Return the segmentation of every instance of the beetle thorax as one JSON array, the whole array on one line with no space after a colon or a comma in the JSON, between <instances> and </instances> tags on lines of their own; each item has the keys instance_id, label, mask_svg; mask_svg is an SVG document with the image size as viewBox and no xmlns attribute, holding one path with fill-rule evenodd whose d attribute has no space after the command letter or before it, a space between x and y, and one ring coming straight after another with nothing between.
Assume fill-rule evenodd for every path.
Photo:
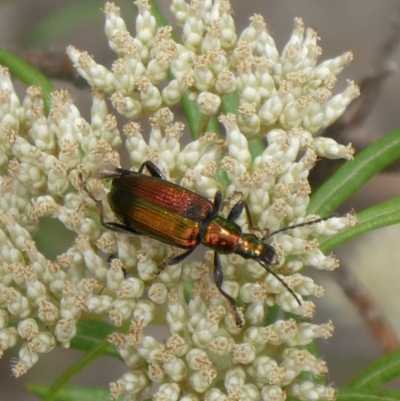
<instances>
[{"instance_id":1,"label":"beetle thorax","mask_svg":"<svg viewBox=\"0 0 400 401\"><path fill-rule=\"evenodd\" d=\"M237 224L219 216L218 215L204 226L202 234L202 244L220 253L225 254L234 253L240 241L241 235L241 229Z\"/></svg>"}]
</instances>

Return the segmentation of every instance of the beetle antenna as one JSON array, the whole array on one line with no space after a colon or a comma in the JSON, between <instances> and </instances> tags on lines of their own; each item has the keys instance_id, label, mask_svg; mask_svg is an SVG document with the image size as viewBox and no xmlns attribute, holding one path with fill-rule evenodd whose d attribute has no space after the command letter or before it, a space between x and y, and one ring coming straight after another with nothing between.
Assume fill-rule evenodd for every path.
<instances>
[{"instance_id":1,"label":"beetle antenna","mask_svg":"<svg viewBox=\"0 0 400 401\"><path fill-rule=\"evenodd\" d=\"M300 306L302 305L300 300L298 296L288 284L276 273L271 269L269 265L268 265L264 262L260 260L257 261L271 274L280 282L284 285L284 286L295 299L299 305Z\"/></svg>"},{"instance_id":2,"label":"beetle antenna","mask_svg":"<svg viewBox=\"0 0 400 401\"><path fill-rule=\"evenodd\" d=\"M310 221L284 227L273 232L269 234L268 233L262 238L264 239L268 238L276 234L296 228L305 226L315 224L319 222L327 220L333 217L337 216L337 214L333 214L322 218L320 218Z\"/></svg>"}]
</instances>

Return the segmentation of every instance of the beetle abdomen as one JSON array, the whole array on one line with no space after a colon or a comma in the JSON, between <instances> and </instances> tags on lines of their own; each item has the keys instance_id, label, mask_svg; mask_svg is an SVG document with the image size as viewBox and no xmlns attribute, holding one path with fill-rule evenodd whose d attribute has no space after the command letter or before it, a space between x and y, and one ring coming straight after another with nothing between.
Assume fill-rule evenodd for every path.
<instances>
[{"instance_id":1,"label":"beetle abdomen","mask_svg":"<svg viewBox=\"0 0 400 401\"><path fill-rule=\"evenodd\" d=\"M202 197L187 191L182 195L182 188L166 181L143 175L121 177L114 181L108 198L111 208L115 214L124 224L133 228L143 234L168 244L182 248L191 248L197 246L200 241L199 237L200 229L198 221L207 211L209 201L205 203ZM198 196L204 204L200 203L200 208L196 202ZM186 192L193 196L189 199ZM189 216L196 216L196 220Z\"/></svg>"}]
</instances>

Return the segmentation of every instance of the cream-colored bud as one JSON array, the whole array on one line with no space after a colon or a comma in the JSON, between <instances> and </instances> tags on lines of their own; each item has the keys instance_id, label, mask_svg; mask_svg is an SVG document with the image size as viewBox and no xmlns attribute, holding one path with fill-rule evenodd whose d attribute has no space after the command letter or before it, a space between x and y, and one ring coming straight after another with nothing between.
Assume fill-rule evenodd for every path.
<instances>
[{"instance_id":1,"label":"cream-colored bud","mask_svg":"<svg viewBox=\"0 0 400 401\"><path fill-rule=\"evenodd\" d=\"M113 105L119 113L128 118L134 119L140 116L142 112L143 107L140 101L133 98L127 96L123 96L123 93L115 92L111 97L111 101Z\"/></svg>"},{"instance_id":2,"label":"cream-colored bud","mask_svg":"<svg viewBox=\"0 0 400 401\"><path fill-rule=\"evenodd\" d=\"M114 301L115 300L111 297L106 295L102 295L98 296L93 296L88 299L87 302L88 309L93 313L100 314L107 312L112 308Z\"/></svg>"},{"instance_id":3,"label":"cream-colored bud","mask_svg":"<svg viewBox=\"0 0 400 401\"><path fill-rule=\"evenodd\" d=\"M201 92L197 98L197 103L199 107L200 112L204 115L209 116L213 115L217 113L221 104L221 98L218 96L214 94L207 92Z\"/></svg>"},{"instance_id":4,"label":"cream-colored bud","mask_svg":"<svg viewBox=\"0 0 400 401\"><path fill-rule=\"evenodd\" d=\"M67 53L70 58L79 72L89 83L92 87L96 87L108 93L113 93L115 90L114 77L111 71L102 66L98 64L89 56L87 52L81 52L71 46L67 46Z\"/></svg>"}]
</instances>

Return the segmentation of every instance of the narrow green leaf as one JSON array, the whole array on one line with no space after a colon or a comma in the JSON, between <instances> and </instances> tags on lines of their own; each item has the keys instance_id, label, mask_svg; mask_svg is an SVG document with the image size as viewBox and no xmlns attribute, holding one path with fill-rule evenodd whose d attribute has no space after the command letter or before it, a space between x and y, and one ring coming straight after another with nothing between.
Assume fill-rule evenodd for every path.
<instances>
[{"instance_id":1,"label":"narrow green leaf","mask_svg":"<svg viewBox=\"0 0 400 401\"><path fill-rule=\"evenodd\" d=\"M61 392L61 391L65 389L68 383L80 372L87 366L91 364L95 360L104 354L105 350L109 347L109 343L105 340L101 343L100 343L83 357L83 358L68 369L64 372L50 388L49 390L43 398L44 401L52 401L56 399Z\"/></svg>"},{"instance_id":2,"label":"narrow green leaf","mask_svg":"<svg viewBox=\"0 0 400 401\"><path fill-rule=\"evenodd\" d=\"M374 388L379 386L399 377L400 377L400 350L397 350L389 354L376 361L360 373L352 380L349 383L346 387L349 388L360 388L368 386L370 388Z\"/></svg>"},{"instance_id":3,"label":"narrow green leaf","mask_svg":"<svg viewBox=\"0 0 400 401\"><path fill-rule=\"evenodd\" d=\"M249 149L253 160L262 154L266 147L262 139L261 138L257 138L249 141Z\"/></svg>"},{"instance_id":4,"label":"narrow green leaf","mask_svg":"<svg viewBox=\"0 0 400 401\"><path fill-rule=\"evenodd\" d=\"M181 104L188 123L188 126L193 140L198 138L198 128L201 123L201 115L196 102L192 101L189 97L189 93L185 93L182 99Z\"/></svg>"},{"instance_id":5,"label":"narrow green leaf","mask_svg":"<svg viewBox=\"0 0 400 401\"><path fill-rule=\"evenodd\" d=\"M396 198L389 201L372 207L357 214L358 221L357 225L344 231L339 233L320 243L320 248L322 252L328 252L342 244L354 238L373 230L395 224L400 223L400 198Z\"/></svg>"},{"instance_id":6,"label":"narrow green leaf","mask_svg":"<svg viewBox=\"0 0 400 401\"><path fill-rule=\"evenodd\" d=\"M375 175L384 168L400 157L400 130L398 129L380 139L356 156L354 160L350 161L345 164L327 181L320 187L312 197L308 210L310 214L317 213L323 216L328 215L335 211L338 207Z\"/></svg>"},{"instance_id":7,"label":"narrow green leaf","mask_svg":"<svg viewBox=\"0 0 400 401\"><path fill-rule=\"evenodd\" d=\"M77 387L71 387L65 388L58 394L57 399L59 401L74 401L78 400L93 401L110 401L110 393L108 389L102 389L91 387ZM50 389L50 387L38 384L29 384L27 387L27 391L40 397L44 397Z\"/></svg>"},{"instance_id":8,"label":"narrow green leaf","mask_svg":"<svg viewBox=\"0 0 400 401\"><path fill-rule=\"evenodd\" d=\"M77 326L77 334L71 342L71 347L75 349L86 351L92 351L102 344L107 340L108 335L117 330L115 327L99 319L94 319L92 320L79 320ZM110 356L119 358L119 355L115 349L110 343L108 346L104 348L104 354ZM124 330L120 328L119 332Z\"/></svg>"},{"instance_id":9,"label":"narrow green leaf","mask_svg":"<svg viewBox=\"0 0 400 401\"><path fill-rule=\"evenodd\" d=\"M337 401L400 401L400 392L393 390L378 389L364 388L345 388L339 390Z\"/></svg>"},{"instance_id":10,"label":"narrow green leaf","mask_svg":"<svg viewBox=\"0 0 400 401\"><path fill-rule=\"evenodd\" d=\"M41 73L35 69L29 64L19 57L13 53L0 48L0 64L7 67L13 75L14 75L27 85L36 85L40 86L43 92L44 107L47 114L49 112L51 100L51 93L55 88L51 82Z\"/></svg>"},{"instance_id":11,"label":"narrow green leaf","mask_svg":"<svg viewBox=\"0 0 400 401\"><path fill-rule=\"evenodd\" d=\"M238 114L238 109L240 105L239 101L239 97L236 91L235 92L227 94L222 97L222 108L225 114L226 113L232 113L236 115Z\"/></svg>"}]
</instances>

